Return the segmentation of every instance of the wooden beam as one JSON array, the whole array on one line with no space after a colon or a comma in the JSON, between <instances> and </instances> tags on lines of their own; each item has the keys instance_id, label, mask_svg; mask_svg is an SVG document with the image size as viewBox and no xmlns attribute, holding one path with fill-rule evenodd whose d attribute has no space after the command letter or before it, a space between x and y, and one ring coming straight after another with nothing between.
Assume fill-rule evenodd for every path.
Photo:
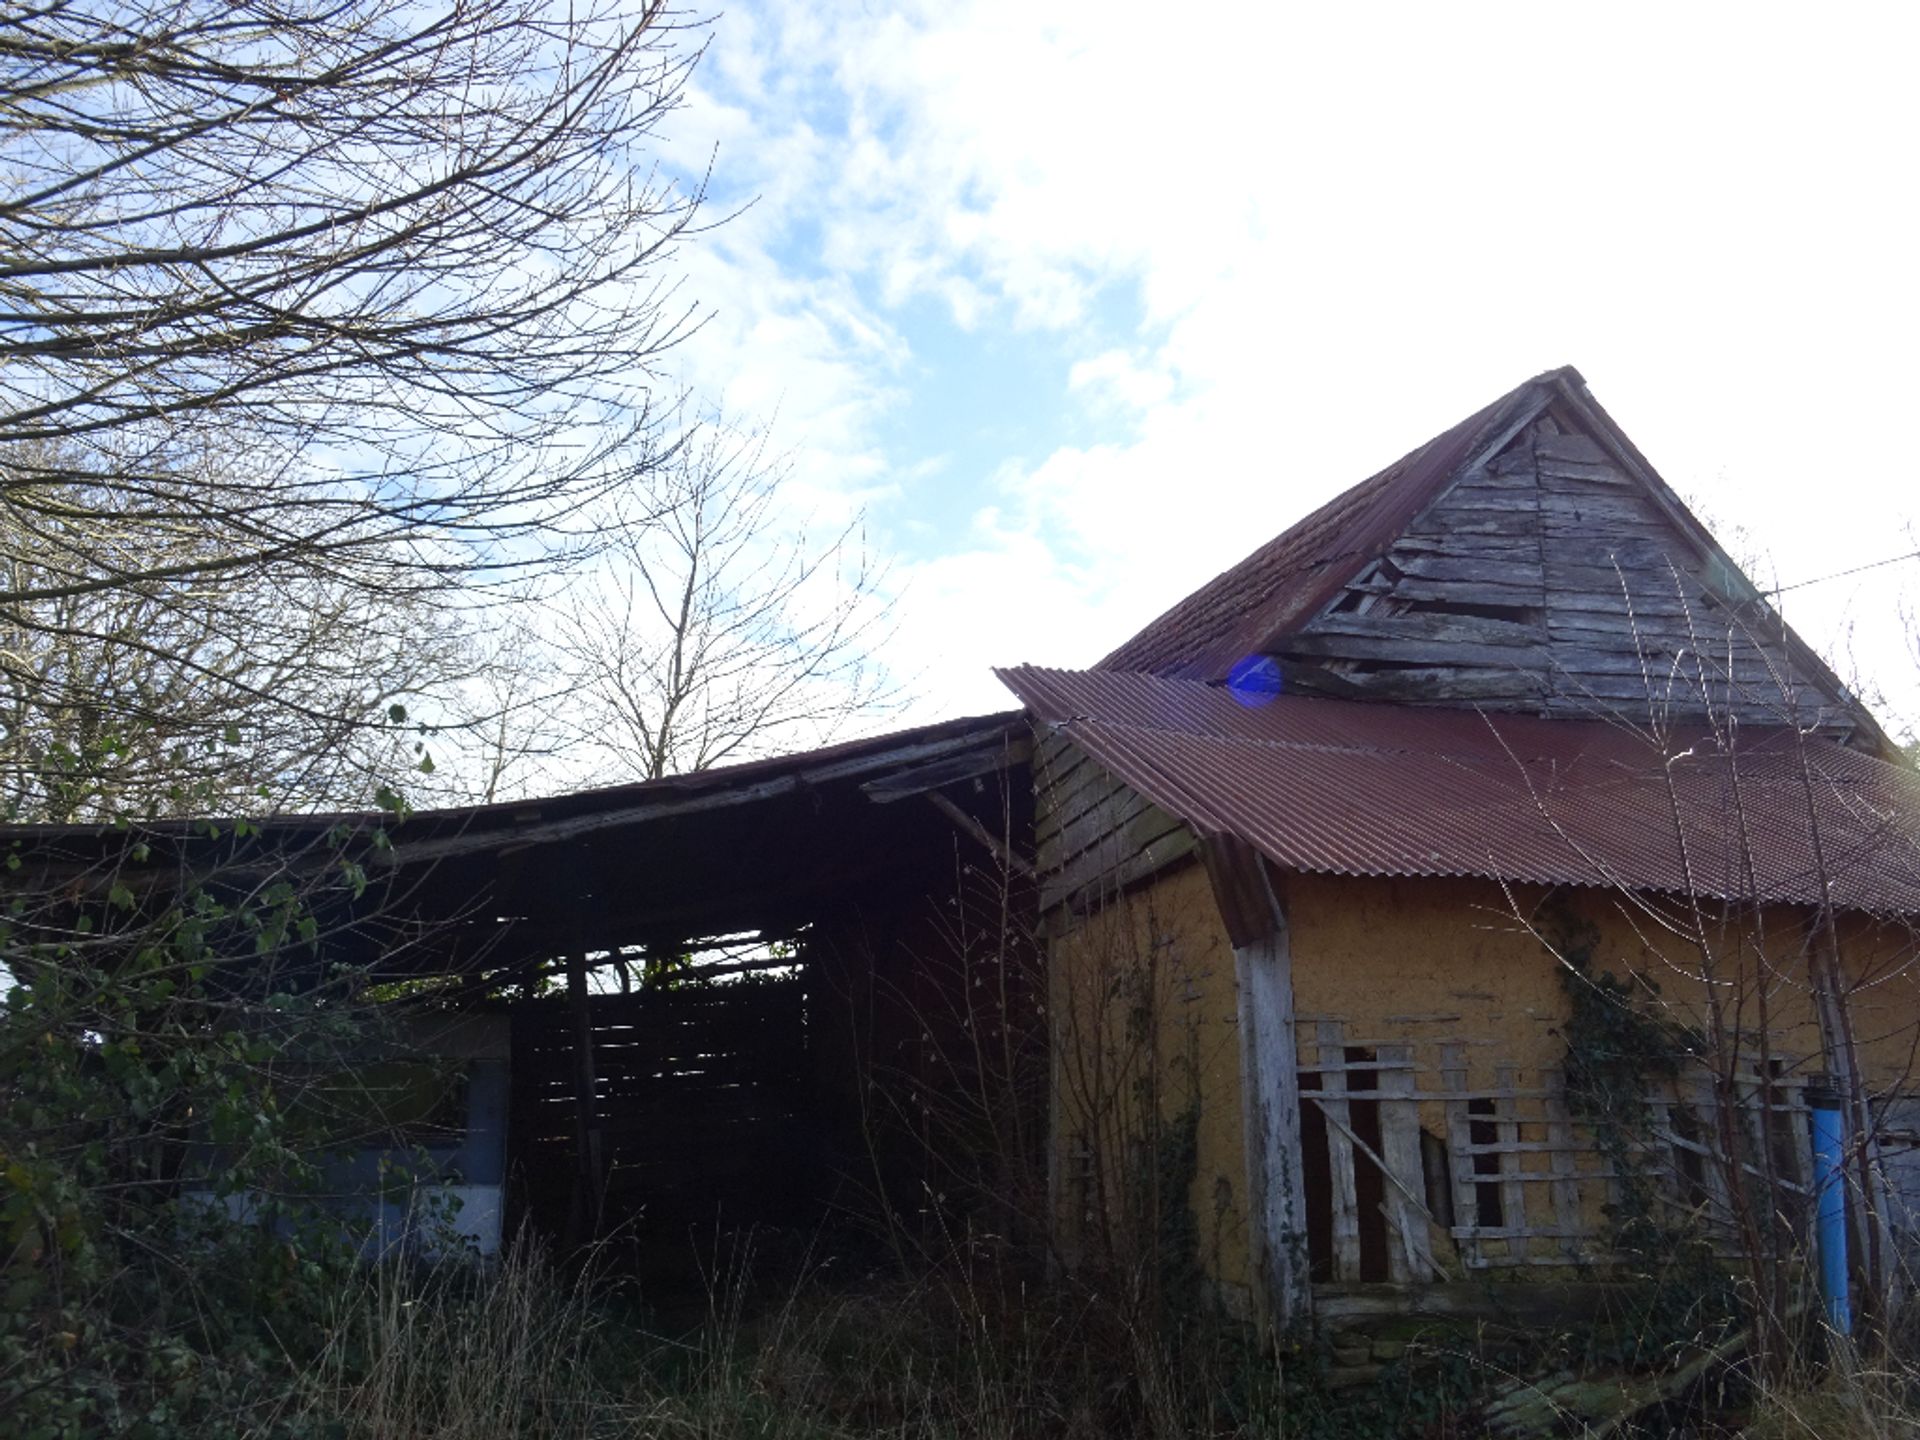
<instances>
[{"instance_id":1,"label":"wooden beam","mask_svg":"<svg viewBox=\"0 0 1920 1440\"><path fill-rule=\"evenodd\" d=\"M1335 1282L1359 1282L1362 1278L1362 1254L1354 1136L1343 1068L1319 1068L1331 1059L1336 1066L1345 1057L1344 1022L1338 1019L1320 1019L1315 1025L1320 1090L1310 1094L1327 1121L1331 1203L1332 1262Z\"/></svg>"},{"instance_id":2,"label":"wooden beam","mask_svg":"<svg viewBox=\"0 0 1920 1440\"><path fill-rule=\"evenodd\" d=\"M950 758L893 772L862 785L861 789L874 803L889 804L959 782L1002 772L1027 760L1031 745L1024 739L1011 742L1000 735L983 747Z\"/></svg>"},{"instance_id":3,"label":"wooden beam","mask_svg":"<svg viewBox=\"0 0 1920 1440\"><path fill-rule=\"evenodd\" d=\"M574 1055L576 1170L568 1224L569 1245L579 1245L592 1239L599 1226L604 1205L604 1176L601 1164L602 1137L596 1114L596 1085L585 948L577 946L567 956L567 983Z\"/></svg>"},{"instance_id":4,"label":"wooden beam","mask_svg":"<svg viewBox=\"0 0 1920 1440\"><path fill-rule=\"evenodd\" d=\"M1289 926L1263 856L1236 838L1216 834L1203 841L1201 851L1219 903L1234 930L1247 1188L1248 1229L1256 1297L1270 1326L1279 1331L1307 1322L1312 1307L1300 1125L1300 1110Z\"/></svg>"},{"instance_id":5,"label":"wooden beam","mask_svg":"<svg viewBox=\"0 0 1920 1440\"><path fill-rule=\"evenodd\" d=\"M1381 1045L1376 1049L1383 1067L1378 1080L1380 1096L1378 1108L1381 1145L1380 1168L1394 1190L1387 1197L1388 1212L1394 1222L1389 1253L1392 1280L1421 1284L1438 1274L1425 1226L1433 1221L1426 1209L1418 1105L1411 1097L1416 1084L1411 1044Z\"/></svg>"},{"instance_id":6,"label":"wooden beam","mask_svg":"<svg viewBox=\"0 0 1920 1440\"><path fill-rule=\"evenodd\" d=\"M408 865L490 850L507 853L519 847L554 843L636 824L752 804L779 797L802 794L830 783L852 781L875 771L930 761L981 746L978 732L958 737L904 744L892 752L823 762L758 781L728 783L720 771L676 778L680 783L656 782L630 787L638 803L561 819L499 825L492 812L478 809L471 812L471 831L438 838L413 840L403 826L396 829L391 849L383 854L385 865ZM434 817L444 823L450 811Z\"/></svg>"},{"instance_id":7,"label":"wooden beam","mask_svg":"<svg viewBox=\"0 0 1920 1440\"><path fill-rule=\"evenodd\" d=\"M1029 879L1035 876L1035 866L993 834L979 821L952 800L936 791L925 791L925 797L929 803L950 819L955 826L985 847L1005 867Z\"/></svg>"},{"instance_id":8,"label":"wooden beam","mask_svg":"<svg viewBox=\"0 0 1920 1440\"><path fill-rule=\"evenodd\" d=\"M1404 1255L1421 1257L1416 1265L1410 1261L1410 1278L1422 1284L1428 1275L1440 1279L1453 1279L1433 1257L1430 1242L1422 1236L1427 1228L1448 1236L1450 1229L1429 1211L1425 1198L1348 1124L1346 1100L1307 1090L1301 1094L1303 1102L1311 1102L1320 1110L1328 1123L1336 1127L1356 1153L1373 1165L1388 1183L1388 1202L1383 1211L1397 1228L1399 1248ZM1395 1265L1393 1240L1390 1236L1389 1263ZM1415 1215L1422 1221L1419 1232L1411 1224ZM1322 1075L1326 1069L1324 1060L1317 1062ZM1396 1275L1393 1284L1406 1283Z\"/></svg>"}]
</instances>

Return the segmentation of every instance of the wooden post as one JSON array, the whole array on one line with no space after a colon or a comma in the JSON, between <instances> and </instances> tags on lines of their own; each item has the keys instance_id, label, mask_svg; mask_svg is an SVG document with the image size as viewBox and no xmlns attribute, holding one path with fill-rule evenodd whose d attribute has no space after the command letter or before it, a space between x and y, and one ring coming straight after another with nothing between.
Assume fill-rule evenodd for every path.
<instances>
[{"instance_id":1,"label":"wooden post","mask_svg":"<svg viewBox=\"0 0 1920 1440\"><path fill-rule=\"evenodd\" d=\"M1575 1134L1564 1092L1564 1078L1558 1071L1542 1074L1548 1093L1544 1105L1547 1121L1547 1137L1550 1148L1550 1168L1554 1177L1549 1186L1561 1253L1573 1264L1580 1260L1584 1249L1580 1235L1582 1226L1575 1155Z\"/></svg>"},{"instance_id":2,"label":"wooden post","mask_svg":"<svg viewBox=\"0 0 1920 1440\"><path fill-rule=\"evenodd\" d=\"M1446 1101L1448 1142L1453 1193L1454 1224L1463 1263L1470 1270L1479 1266L1483 1259L1480 1240L1471 1232L1479 1227L1478 1194L1471 1145L1472 1116L1467 1099ZM1465 1093L1468 1073L1464 1044L1448 1042L1440 1046L1442 1083L1445 1091Z\"/></svg>"},{"instance_id":3,"label":"wooden post","mask_svg":"<svg viewBox=\"0 0 1920 1440\"><path fill-rule=\"evenodd\" d=\"M576 1145L576 1171L569 1216L569 1245L583 1244L594 1236L601 1221L604 1200L601 1158L601 1129L597 1121L596 1086L592 1033L584 949L576 946L567 957L567 980L575 1065Z\"/></svg>"},{"instance_id":4,"label":"wooden post","mask_svg":"<svg viewBox=\"0 0 1920 1440\"><path fill-rule=\"evenodd\" d=\"M1333 1261L1335 1281L1353 1282L1361 1279L1361 1251L1355 1153L1347 1094L1344 1022L1335 1019L1316 1023L1317 1066L1320 1076L1318 1102L1328 1118L1327 1139L1330 1160Z\"/></svg>"},{"instance_id":5,"label":"wooden post","mask_svg":"<svg viewBox=\"0 0 1920 1440\"><path fill-rule=\"evenodd\" d=\"M1376 1051L1381 1067L1378 1078L1381 1156L1390 1174L1385 1199L1393 1220L1389 1252L1390 1278L1399 1283L1423 1283L1437 1273L1428 1242L1429 1217L1414 1206L1409 1194L1423 1194L1424 1180L1417 1101L1413 1099L1415 1081L1412 1045L1380 1045Z\"/></svg>"},{"instance_id":6,"label":"wooden post","mask_svg":"<svg viewBox=\"0 0 1920 1440\"><path fill-rule=\"evenodd\" d=\"M1301 1160L1300 1103L1291 964L1291 938L1284 909L1274 889L1264 856L1231 837L1213 836L1200 847L1219 907L1235 949L1249 1240L1256 1291L1269 1323L1278 1330L1306 1321L1311 1311L1310 1262L1307 1246L1307 1216Z\"/></svg>"},{"instance_id":7,"label":"wooden post","mask_svg":"<svg viewBox=\"0 0 1920 1440\"><path fill-rule=\"evenodd\" d=\"M1497 1141L1501 1148L1498 1154L1501 1194L1502 1224L1509 1231L1508 1254L1524 1263L1531 1254L1530 1228L1526 1208L1526 1187L1520 1178L1521 1166L1518 1148L1521 1139L1515 1091L1518 1087L1515 1067L1501 1064L1496 1069L1496 1087L1500 1093L1495 1100Z\"/></svg>"}]
</instances>

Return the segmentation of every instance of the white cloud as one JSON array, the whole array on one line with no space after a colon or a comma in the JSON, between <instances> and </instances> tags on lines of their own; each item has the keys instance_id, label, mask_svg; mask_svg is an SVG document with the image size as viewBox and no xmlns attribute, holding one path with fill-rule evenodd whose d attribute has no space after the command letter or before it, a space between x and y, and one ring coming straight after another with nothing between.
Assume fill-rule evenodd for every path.
<instances>
[{"instance_id":1,"label":"white cloud","mask_svg":"<svg viewBox=\"0 0 1920 1440\"><path fill-rule=\"evenodd\" d=\"M1541 368L1572 361L1667 477L1724 521L1746 524L1788 582L1897 552L1914 507L1902 426L1920 371L1907 340L1920 316L1907 146L1920 106L1904 72L1916 21L1893 7L1822 15L1718 7L1614 7L1606 19L1533 7L1273 6L1204 19L1158 7L961 0L888 9L780 2L718 21L710 82L681 129L719 142L721 168L762 202L696 251L690 288L716 305L717 318L688 350L689 374L746 407L774 404L818 494L866 494L929 456L880 450L877 427L914 385L907 302L932 298L962 327L1042 333L1070 347L1063 389L1092 433L1048 455L949 478L976 495L975 521L915 568L900 641L907 667L929 671L928 706L995 695L978 664L1020 653L1081 663L1298 515ZM1793 618L1821 645L1851 619L1855 654L1884 679L1914 670L1889 619L1911 565L1864 583L1795 591ZM1101 305L1116 294L1137 304L1141 329L1115 339Z\"/></svg>"}]
</instances>

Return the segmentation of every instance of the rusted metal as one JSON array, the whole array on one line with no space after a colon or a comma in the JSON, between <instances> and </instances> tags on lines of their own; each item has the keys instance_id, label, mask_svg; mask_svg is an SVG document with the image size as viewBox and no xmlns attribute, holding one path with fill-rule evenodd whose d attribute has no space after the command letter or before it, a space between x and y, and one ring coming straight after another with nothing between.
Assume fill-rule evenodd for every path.
<instances>
[{"instance_id":1,"label":"rusted metal","mask_svg":"<svg viewBox=\"0 0 1920 1440\"><path fill-rule=\"evenodd\" d=\"M1238 698L1226 688L1148 675L1019 667L998 672L1040 724L1066 735L1117 776L1205 837L1218 834L1242 839L1288 870L1371 876L1473 876L1811 905L1827 892L1840 907L1890 915L1920 915L1920 775L1826 740L1785 731L1742 730L1730 750L1705 729L1656 733L1650 725L1401 707L1286 695ZM1828 874L1814 860L1817 833Z\"/></svg>"},{"instance_id":2,"label":"rusted metal","mask_svg":"<svg viewBox=\"0 0 1920 1440\"><path fill-rule=\"evenodd\" d=\"M1098 663L1102 670L1145 671L1181 678L1220 681L1243 656L1261 651L1271 637L1290 631L1317 613L1367 561L1382 553L1476 450L1492 438L1530 419L1559 393L1559 384L1584 385L1579 373L1569 367L1539 375L1339 496L1170 609Z\"/></svg>"}]
</instances>

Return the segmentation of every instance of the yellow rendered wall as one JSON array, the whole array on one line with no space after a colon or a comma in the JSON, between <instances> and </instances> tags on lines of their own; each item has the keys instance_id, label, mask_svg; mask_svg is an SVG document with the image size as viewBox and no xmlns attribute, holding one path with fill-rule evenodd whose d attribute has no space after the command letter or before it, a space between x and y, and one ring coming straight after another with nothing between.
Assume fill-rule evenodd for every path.
<instances>
[{"instance_id":1,"label":"yellow rendered wall","mask_svg":"<svg viewBox=\"0 0 1920 1440\"><path fill-rule=\"evenodd\" d=\"M1138 1169L1148 1105L1164 1121L1197 1108L1197 1161L1188 1194L1206 1272L1227 1294L1243 1291L1249 1277L1236 997L1232 951L1203 868L1190 863L1168 870L1051 942L1055 1204L1069 1252L1110 1254L1114 1233L1126 1229L1129 1163ZM1617 975L1645 975L1661 987L1646 998L1692 1026L1706 1023L1701 957L1634 901L1597 890L1564 892L1547 907L1544 890L1473 880L1399 880L1293 875L1284 877L1303 1068L1312 1068L1319 1021L1338 1020L1346 1046L1412 1045L1422 1094L1438 1092L1441 1046L1459 1044L1469 1091L1494 1088L1505 1070L1519 1088L1536 1087L1566 1056L1567 993L1541 935L1563 913L1596 930L1595 964ZM1716 931L1714 945L1724 1024L1753 1029L1764 992L1775 1053L1794 1059L1799 1074L1823 1067L1808 986L1804 915L1778 911L1762 916L1766 955L1753 945L1754 926ZM1858 1042L1871 1083L1884 1089L1914 1078L1920 990L1910 932L1854 919L1839 927ZM1526 1223L1554 1229L1558 1219L1547 1183L1523 1185ZM1579 1224L1597 1235L1605 1230L1603 1183L1578 1183ZM1520 1104L1522 1142L1550 1138L1540 1104ZM1447 1136L1445 1102L1430 1098L1421 1104L1422 1128ZM1540 1175L1554 1163L1546 1152L1519 1157L1521 1171ZM1534 1239L1531 1274L1560 1252ZM1501 1260L1503 1242L1487 1241L1481 1254ZM1602 1162L1586 1154L1576 1169L1590 1175Z\"/></svg>"},{"instance_id":2,"label":"yellow rendered wall","mask_svg":"<svg viewBox=\"0 0 1920 1440\"><path fill-rule=\"evenodd\" d=\"M1564 918L1592 927L1592 966L1636 983L1641 1004L1699 1032L1710 1027L1707 995L1719 996L1722 1032L1755 1050L1764 999L1771 1054L1799 1077L1825 1068L1809 985L1806 914L1781 910L1764 913L1759 922L1708 926L1709 955L1674 932L1696 923L1693 913L1664 902L1597 890L1546 891L1466 879L1382 879L1292 875L1284 884L1291 929L1296 1012L1304 1038L1322 1017L1340 1020L1347 1045L1413 1044L1422 1094L1437 1089L1436 1057L1443 1042L1460 1042L1469 1091L1497 1086L1504 1066L1518 1088L1536 1087L1566 1059L1568 1001L1559 966L1542 940L1562 933ZM1912 934L1904 927L1876 926L1854 918L1838 927L1859 1051L1870 1087L1883 1090L1911 1083L1920 1001ZM1590 1179L1579 1184L1579 1223L1597 1235L1605 1231L1605 1184ZM1546 1183L1522 1185L1527 1224L1552 1229L1557 1222ZM1521 1142L1550 1140L1540 1101L1519 1102ZM1421 1105L1421 1127L1446 1136L1445 1104L1428 1100ZM1523 1173L1545 1174L1553 1162L1545 1152L1519 1156ZM1531 1242L1534 1267L1556 1254L1556 1243ZM1482 1243L1495 1262L1514 1253L1500 1242ZM1582 1155L1577 1175L1601 1169L1598 1155ZM1302 1041L1302 1069L1317 1058L1310 1041ZM1572 1259L1581 1246L1557 1247Z\"/></svg>"},{"instance_id":3,"label":"yellow rendered wall","mask_svg":"<svg viewBox=\"0 0 1920 1440\"><path fill-rule=\"evenodd\" d=\"M1055 1209L1065 1247L1075 1260L1122 1265L1147 1263L1159 1239L1139 1202L1156 1142L1166 1144L1189 1113L1195 1126L1195 1159L1184 1202L1193 1215L1198 1258L1206 1276L1231 1298L1243 1296L1249 1271L1234 958L1203 868L1186 861L1079 921L1050 945L1051 1008L1055 1019L1053 1052Z\"/></svg>"},{"instance_id":4,"label":"yellow rendered wall","mask_svg":"<svg viewBox=\"0 0 1920 1440\"><path fill-rule=\"evenodd\" d=\"M1525 1068L1556 1063L1564 1055L1566 998L1557 966L1542 941L1559 907L1599 932L1593 963L1617 976L1644 975L1660 987L1643 998L1697 1029L1709 1024L1705 970L1712 965L1726 1033L1758 1031L1763 993L1776 1049L1817 1067L1821 1046L1810 994L1805 914L1782 909L1763 914L1761 926L1712 926L1710 960L1672 933L1663 920L1691 919L1669 905L1595 890L1563 890L1549 907L1540 887L1505 887L1473 879L1375 879L1293 874L1284 881L1293 945L1296 1012L1302 1019L1333 1014L1380 1035L1413 1037L1449 1031L1469 1041L1469 1060L1476 1075L1502 1060ZM1920 1007L1920 976L1912 931L1849 917L1837 929L1861 1058L1874 1084L1888 1087L1912 1075Z\"/></svg>"}]
</instances>

